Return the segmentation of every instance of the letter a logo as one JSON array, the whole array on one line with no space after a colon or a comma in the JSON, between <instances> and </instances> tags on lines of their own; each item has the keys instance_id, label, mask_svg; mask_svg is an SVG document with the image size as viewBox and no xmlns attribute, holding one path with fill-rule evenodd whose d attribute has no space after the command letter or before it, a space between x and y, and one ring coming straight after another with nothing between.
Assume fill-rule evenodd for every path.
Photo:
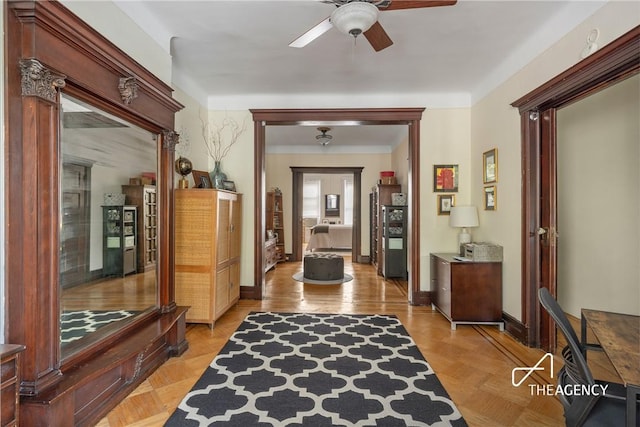
<instances>
[{"instance_id":1,"label":"letter a logo","mask_svg":"<svg viewBox=\"0 0 640 427\"><path fill-rule=\"evenodd\" d=\"M553 378L554 366L553 353L547 353L532 367L517 367L512 370L512 386L516 387L520 386L528 377L532 375L534 371L543 371L546 369L540 366L544 360L548 358L550 361L550 368L549 366L550 374L550 378ZM517 371L522 371L526 373L517 383L515 377Z\"/></svg>"}]
</instances>

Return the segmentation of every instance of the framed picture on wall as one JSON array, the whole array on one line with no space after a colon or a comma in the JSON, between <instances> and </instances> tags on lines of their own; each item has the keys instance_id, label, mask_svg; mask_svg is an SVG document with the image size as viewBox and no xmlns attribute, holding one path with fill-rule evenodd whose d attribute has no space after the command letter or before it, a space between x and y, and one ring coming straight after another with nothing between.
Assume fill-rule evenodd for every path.
<instances>
[{"instance_id":1,"label":"framed picture on wall","mask_svg":"<svg viewBox=\"0 0 640 427\"><path fill-rule=\"evenodd\" d=\"M208 172L204 171L192 170L192 175L194 179L194 184L196 188L213 188L212 182Z\"/></svg>"},{"instance_id":2,"label":"framed picture on wall","mask_svg":"<svg viewBox=\"0 0 640 427\"><path fill-rule=\"evenodd\" d=\"M498 173L497 156L497 148L493 149L483 153L483 181L485 184L497 182Z\"/></svg>"},{"instance_id":3,"label":"framed picture on wall","mask_svg":"<svg viewBox=\"0 0 640 427\"><path fill-rule=\"evenodd\" d=\"M433 192L458 192L458 165L434 165L433 188Z\"/></svg>"},{"instance_id":4,"label":"framed picture on wall","mask_svg":"<svg viewBox=\"0 0 640 427\"><path fill-rule=\"evenodd\" d=\"M451 194L445 195L437 195L437 211L438 215L450 215L451 207L455 205L455 195Z\"/></svg>"},{"instance_id":5,"label":"framed picture on wall","mask_svg":"<svg viewBox=\"0 0 640 427\"><path fill-rule=\"evenodd\" d=\"M484 209L488 211L493 211L497 210L497 199L496 186L485 186L484 189Z\"/></svg>"}]
</instances>

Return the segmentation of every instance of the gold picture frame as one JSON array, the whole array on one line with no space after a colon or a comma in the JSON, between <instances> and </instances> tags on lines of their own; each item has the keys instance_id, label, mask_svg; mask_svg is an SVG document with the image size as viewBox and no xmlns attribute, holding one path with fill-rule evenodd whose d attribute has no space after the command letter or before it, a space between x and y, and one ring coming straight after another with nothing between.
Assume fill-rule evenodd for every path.
<instances>
[{"instance_id":1,"label":"gold picture frame","mask_svg":"<svg viewBox=\"0 0 640 427\"><path fill-rule=\"evenodd\" d=\"M484 210L489 211L493 211L497 210L497 191L496 186L485 186L483 190Z\"/></svg>"},{"instance_id":2,"label":"gold picture frame","mask_svg":"<svg viewBox=\"0 0 640 427\"><path fill-rule=\"evenodd\" d=\"M437 215L450 215L451 207L455 206L455 195L451 194L444 195L437 195Z\"/></svg>"},{"instance_id":3,"label":"gold picture frame","mask_svg":"<svg viewBox=\"0 0 640 427\"><path fill-rule=\"evenodd\" d=\"M498 152L496 147L490 150L483 153L483 183L487 184L497 182L498 178Z\"/></svg>"}]
</instances>

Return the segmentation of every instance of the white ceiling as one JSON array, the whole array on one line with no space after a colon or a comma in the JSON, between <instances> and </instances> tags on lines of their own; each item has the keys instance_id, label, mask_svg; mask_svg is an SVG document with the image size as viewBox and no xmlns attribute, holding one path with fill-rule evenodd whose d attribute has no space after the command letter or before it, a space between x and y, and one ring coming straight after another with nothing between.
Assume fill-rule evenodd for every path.
<instances>
[{"instance_id":1,"label":"white ceiling","mask_svg":"<svg viewBox=\"0 0 640 427\"><path fill-rule=\"evenodd\" d=\"M174 66L172 78L175 84L212 109L387 107L468 107L498 85L603 5L603 1L491 1L463 0L452 6L388 11L380 12L379 21L395 44L376 53L362 36L355 40L333 28L302 49L288 47L291 41L330 15L335 6L316 0L210 1L123 1L115 3L172 54ZM374 145L390 147L406 136L406 127L361 126L341 127L333 125L334 142L324 150L337 150L338 144L356 146L355 151ZM316 127L268 127L267 140L270 147L288 145L290 150L302 150L315 142Z\"/></svg>"}]
</instances>

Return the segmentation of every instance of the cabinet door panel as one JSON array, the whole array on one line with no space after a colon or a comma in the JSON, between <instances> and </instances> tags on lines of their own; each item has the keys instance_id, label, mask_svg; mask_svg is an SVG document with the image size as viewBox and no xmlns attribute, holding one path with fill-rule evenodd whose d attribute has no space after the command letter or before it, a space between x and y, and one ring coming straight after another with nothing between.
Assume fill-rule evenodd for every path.
<instances>
[{"instance_id":1,"label":"cabinet door panel","mask_svg":"<svg viewBox=\"0 0 640 427\"><path fill-rule=\"evenodd\" d=\"M443 313L450 317L451 317L451 282L452 278L451 271L451 264L441 259L437 259L437 282L438 286L437 293L437 305Z\"/></svg>"}]
</instances>

